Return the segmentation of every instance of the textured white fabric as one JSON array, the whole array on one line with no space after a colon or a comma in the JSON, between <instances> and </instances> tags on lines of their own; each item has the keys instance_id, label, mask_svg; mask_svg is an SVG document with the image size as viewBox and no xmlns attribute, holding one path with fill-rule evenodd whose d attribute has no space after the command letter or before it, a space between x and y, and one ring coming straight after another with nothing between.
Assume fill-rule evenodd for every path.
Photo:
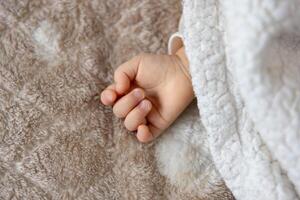
<instances>
[{"instance_id":1,"label":"textured white fabric","mask_svg":"<svg viewBox=\"0 0 300 200\"><path fill-rule=\"evenodd\" d=\"M192 0L183 2L183 27L181 31L190 65L193 84L197 98L203 129L206 130L207 138L201 138L208 141L207 142L213 162L227 185L237 199L250 200L270 199L279 200L299 199L300 189L300 33L300 0L229 0L225 1L209 0ZM180 145L191 145L188 141ZM180 162L180 157L176 162Z\"/></svg>"}]
</instances>

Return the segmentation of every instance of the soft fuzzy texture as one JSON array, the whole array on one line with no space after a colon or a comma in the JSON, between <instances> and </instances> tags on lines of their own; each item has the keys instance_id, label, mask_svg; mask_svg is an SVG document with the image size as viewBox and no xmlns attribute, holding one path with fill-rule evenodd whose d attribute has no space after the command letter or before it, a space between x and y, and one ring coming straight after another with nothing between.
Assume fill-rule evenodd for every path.
<instances>
[{"instance_id":1,"label":"soft fuzzy texture","mask_svg":"<svg viewBox=\"0 0 300 200\"><path fill-rule=\"evenodd\" d=\"M177 120L160 138L156 147L156 157L158 161L158 165L160 172L168 178L172 184L176 186L181 190L194 194L205 199L216 199L229 200L234 199L230 191L226 187L221 177L214 166L210 152L207 139L207 133L200 120L196 102L195 100Z\"/></svg>"},{"instance_id":2,"label":"soft fuzzy texture","mask_svg":"<svg viewBox=\"0 0 300 200\"><path fill-rule=\"evenodd\" d=\"M206 190L209 183L197 178L204 170L197 171L193 179L182 180L183 184L176 184L173 179L166 179L159 173L154 151L155 143L146 145L138 143L135 137L124 129L122 122L114 117L110 108L102 106L99 102L99 92L112 81L113 70L121 63L142 51L159 53L166 52L169 35L176 30L180 14L180 2L176 0L118 0L77 0L34 0L10 1L0 1L0 199L94 199L101 200L124 199L152 200L179 199L185 200L202 199L223 199L231 196L222 181ZM195 180L206 187L188 190L183 186L192 185ZM188 127L175 133L185 132L194 127ZM178 165L176 158L174 162L164 162L170 165ZM187 163L181 163L184 169ZM177 146L169 146L170 150ZM194 150L186 148L186 152ZM182 167L176 166L179 171Z\"/></svg>"},{"instance_id":3,"label":"soft fuzzy texture","mask_svg":"<svg viewBox=\"0 0 300 200\"><path fill-rule=\"evenodd\" d=\"M196 94L201 118L200 122L207 134L208 149L199 149L213 161L217 170L237 199L248 200L294 200L300 198L300 72L300 49L299 45L300 37L300 2L296 0L247 0L243 1L237 0L220 1L216 0L184 0L182 33L189 61L194 89ZM196 144L191 141L182 139L176 143L182 150ZM181 171L195 172L201 168L193 169L189 166L184 166ZM197 154L189 160L195 160L199 162ZM176 173L168 174L176 180ZM172 167L164 171L173 172ZM198 140L199 145L205 143Z\"/></svg>"}]
</instances>

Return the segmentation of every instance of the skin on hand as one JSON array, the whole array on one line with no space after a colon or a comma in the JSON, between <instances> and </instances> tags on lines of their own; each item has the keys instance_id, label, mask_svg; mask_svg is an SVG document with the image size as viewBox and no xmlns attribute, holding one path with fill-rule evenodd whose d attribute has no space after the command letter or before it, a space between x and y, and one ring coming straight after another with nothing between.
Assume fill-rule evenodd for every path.
<instances>
[{"instance_id":1,"label":"skin on hand","mask_svg":"<svg viewBox=\"0 0 300 200\"><path fill-rule=\"evenodd\" d=\"M137 131L137 139L141 142L148 142L159 136L164 130L168 128L171 124L190 103L193 99L194 95L188 69L188 62L184 52L184 48L181 48L176 55L165 55L141 54L124 63L118 67L114 74L114 83L108 86L101 94L101 101L104 105L113 106L113 111L117 118L123 118L125 127L130 131Z\"/></svg>"}]
</instances>

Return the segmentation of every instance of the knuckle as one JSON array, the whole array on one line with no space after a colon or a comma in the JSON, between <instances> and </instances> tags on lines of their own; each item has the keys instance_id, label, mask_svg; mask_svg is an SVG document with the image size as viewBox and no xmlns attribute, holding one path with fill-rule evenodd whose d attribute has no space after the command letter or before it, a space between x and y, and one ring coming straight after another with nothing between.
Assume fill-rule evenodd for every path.
<instances>
[{"instance_id":1,"label":"knuckle","mask_svg":"<svg viewBox=\"0 0 300 200\"><path fill-rule=\"evenodd\" d=\"M120 111L119 110L117 106L113 106L113 112L115 116L119 118L123 118L124 117Z\"/></svg>"},{"instance_id":2,"label":"knuckle","mask_svg":"<svg viewBox=\"0 0 300 200\"><path fill-rule=\"evenodd\" d=\"M124 73L120 65L114 72L114 80L118 80L116 79L120 78L120 75L121 77Z\"/></svg>"},{"instance_id":3,"label":"knuckle","mask_svg":"<svg viewBox=\"0 0 300 200\"><path fill-rule=\"evenodd\" d=\"M119 73L119 69L116 69L114 72L114 79L116 79L120 72Z\"/></svg>"},{"instance_id":4,"label":"knuckle","mask_svg":"<svg viewBox=\"0 0 300 200\"><path fill-rule=\"evenodd\" d=\"M127 130L132 131L137 130L133 127L135 126L132 126L132 125L127 118L126 120L125 118L124 125L125 126Z\"/></svg>"},{"instance_id":5,"label":"knuckle","mask_svg":"<svg viewBox=\"0 0 300 200\"><path fill-rule=\"evenodd\" d=\"M148 56L148 53L143 52L139 53L136 57L138 59L142 59Z\"/></svg>"}]
</instances>

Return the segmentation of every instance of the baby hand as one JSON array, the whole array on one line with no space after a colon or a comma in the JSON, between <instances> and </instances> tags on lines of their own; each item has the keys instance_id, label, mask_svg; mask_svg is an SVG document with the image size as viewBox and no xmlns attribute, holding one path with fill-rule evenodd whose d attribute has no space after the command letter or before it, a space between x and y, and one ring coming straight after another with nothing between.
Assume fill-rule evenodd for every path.
<instances>
[{"instance_id":1,"label":"baby hand","mask_svg":"<svg viewBox=\"0 0 300 200\"><path fill-rule=\"evenodd\" d=\"M188 72L188 63L183 48L178 51L176 55L164 55L142 54L133 58L127 62L118 67L114 74L114 83L106 88L101 94L101 102L105 105L112 105L114 114L120 118L125 118L124 123L125 127L130 131L137 131L137 137L140 142L149 142L161 134L164 130L168 128L171 124L190 103L194 97L191 81Z\"/></svg>"}]
</instances>

